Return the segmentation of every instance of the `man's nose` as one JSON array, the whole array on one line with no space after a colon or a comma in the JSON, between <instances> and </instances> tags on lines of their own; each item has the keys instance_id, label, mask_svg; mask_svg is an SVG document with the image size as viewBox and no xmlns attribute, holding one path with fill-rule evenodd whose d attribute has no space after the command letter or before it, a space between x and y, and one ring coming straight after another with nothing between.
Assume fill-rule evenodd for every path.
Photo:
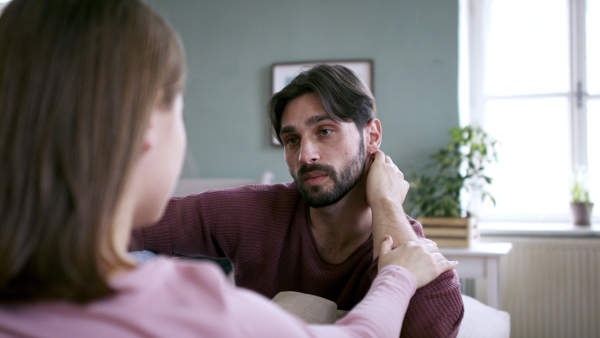
<instances>
[{"instance_id":1,"label":"man's nose","mask_svg":"<svg viewBox=\"0 0 600 338\"><path fill-rule=\"evenodd\" d=\"M319 157L318 145L313 141L308 138L302 138L301 145L299 161L303 164L310 164L315 162L319 160L320 156Z\"/></svg>"}]
</instances>

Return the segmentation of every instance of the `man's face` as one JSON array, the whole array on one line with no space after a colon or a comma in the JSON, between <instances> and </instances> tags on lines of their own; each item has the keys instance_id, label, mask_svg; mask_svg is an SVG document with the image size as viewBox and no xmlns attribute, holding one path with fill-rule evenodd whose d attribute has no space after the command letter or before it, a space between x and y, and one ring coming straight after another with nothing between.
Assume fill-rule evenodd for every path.
<instances>
[{"instance_id":1,"label":"man's face","mask_svg":"<svg viewBox=\"0 0 600 338\"><path fill-rule=\"evenodd\" d=\"M328 117L317 95L309 93L290 101L285 107L282 118L282 127L280 132L284 147L286 160L290 172L304 198L311 207L319 208L335 204L345 196L360 180L365 170L366 162L366 152L364 139L353 122L337 122Z\"/></svg>"}]
</instances>

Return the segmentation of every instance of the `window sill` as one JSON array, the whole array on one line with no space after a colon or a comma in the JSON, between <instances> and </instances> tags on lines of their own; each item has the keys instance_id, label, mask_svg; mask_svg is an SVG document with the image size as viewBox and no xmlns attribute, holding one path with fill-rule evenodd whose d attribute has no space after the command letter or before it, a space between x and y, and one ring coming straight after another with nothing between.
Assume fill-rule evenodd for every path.
<instances>
[{"instance_id":1,"label":"window sill","mask_svg":"<svg viewBox=\"0 0 600 338\"><path fill-rule=\"evenodd\" d=\"M482 237L502 237L500 236L533 237L580 238L600 238L600 224L593 224L590 226L578 226L568 223L550 223L546 222L542 223L528 222L479 222L478 225Z\"/></svg>"}]
</instances>

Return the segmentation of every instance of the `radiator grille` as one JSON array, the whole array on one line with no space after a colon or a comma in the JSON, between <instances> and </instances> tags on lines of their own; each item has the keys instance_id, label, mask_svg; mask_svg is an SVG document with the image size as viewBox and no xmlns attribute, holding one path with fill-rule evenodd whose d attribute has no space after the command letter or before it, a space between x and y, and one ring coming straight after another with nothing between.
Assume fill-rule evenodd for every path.
<instances>
[{"instance_id":1,"label":"radiator grille","mask_svg":"<svg viewBox=\"0 0 600 338\"><path fill-rule=\"evenodd\" d=\"M493 241L513 242L513 250L501 261L501 285L502 309L511 314L511 337L600 337L600 239L555 239L494 237ZM478 293L482 291L478 284ZM491 241L488 237L485 241Z\"/></svg>"}]
</instances>

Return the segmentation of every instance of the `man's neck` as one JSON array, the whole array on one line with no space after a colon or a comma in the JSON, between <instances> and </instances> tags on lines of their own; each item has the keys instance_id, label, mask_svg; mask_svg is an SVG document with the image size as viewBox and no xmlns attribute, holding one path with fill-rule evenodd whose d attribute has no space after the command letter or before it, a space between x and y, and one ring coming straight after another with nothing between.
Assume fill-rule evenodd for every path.
<instances>
[{"instance_id":1,"label":"man's neck","mask_svg":"<svg viewBox=\"0 0 600 338\"><path fill-rule=\"evenodd\" d=\"M364 182L360 181L356 187L337 203L331 206L316 209L311 207L309 211L310 215L311 229L317 245L317 249L322 259L327 262L333 264L337 264L344 261L371 236L372 230L372 219L371 210L366 201Z\"/></svg>"}]
</instances>

